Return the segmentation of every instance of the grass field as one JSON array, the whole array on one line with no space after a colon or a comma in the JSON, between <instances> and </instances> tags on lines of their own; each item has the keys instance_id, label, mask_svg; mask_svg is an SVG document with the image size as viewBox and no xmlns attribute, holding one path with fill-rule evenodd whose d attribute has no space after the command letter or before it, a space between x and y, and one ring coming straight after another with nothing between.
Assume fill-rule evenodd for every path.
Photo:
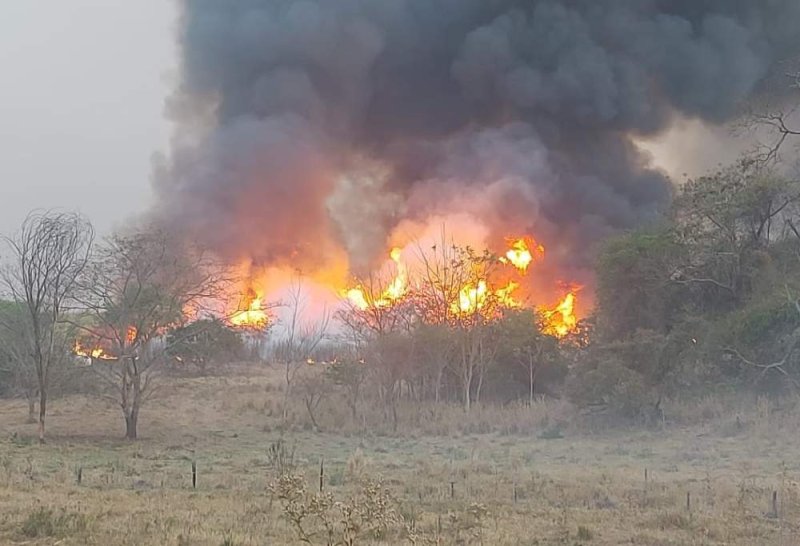
<instances>
[{"instance_id":1,"label":"grass field","mask_svg":"<svg viewBox=\"0 0 800 546\"><path fill-rule=\"evenodd\" d=\"M367 479L381 479L396 517L380 536L365 534L355 544L492 544L789 545L800 544L800 445L794 416L781 416L766 404L733 423L731 415L691 427L672 425L658 431L594 431L566 426L562 435L536 433L537 424L523 434L504 432L429 434L423 426L396 436L297 428L282 432L278 428L279 387L269 372L240 369L224 377L164 380L164 393L142 411L140 440L132 444L118 439L124 430L116 409L81 395L54 400L49 420L49 441L44 447L33 442L35 427L25 423L28 408L19 401L0 401L0 541L4 544L91 544L254 545L298 543L297 535L271 485L283 471L305 476L310 495L318 489L320 461L324 461L323 489L343 501L352 498ZM192 488L192 462L197 467L197 488ZM326 544L325 536L317 535L312 543ZM772 494L776 495L777 513L773 513Z\"/></svg>"}]
</instances>

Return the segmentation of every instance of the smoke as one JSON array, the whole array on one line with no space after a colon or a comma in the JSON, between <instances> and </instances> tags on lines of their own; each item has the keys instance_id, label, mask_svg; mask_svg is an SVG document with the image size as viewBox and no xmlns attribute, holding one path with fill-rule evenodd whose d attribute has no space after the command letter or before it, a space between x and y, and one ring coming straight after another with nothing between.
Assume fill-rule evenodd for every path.
<instances>
[{"instance_id":1,"label":"smoke","mask_svg":"<svg viewBox=\"0 0 800 546\"><path fill-rule=\"evenodd\" d=\"M491 239L528 231L545 243L557 266L574 272L588 269L596 241L649 220L668 204L674 187L633 141L665 132L675 118L719 122L732 118L780 62L800 52L800 3L795 0L458 0L183 0L180 28L182 79L169 104L177 129L173 150L155 176L162 220L231 259L314 269L345 249L353 267L367 267L385 248L398 226L452 213L467 214L489 229Z\"/></svg>"}]
</instances>

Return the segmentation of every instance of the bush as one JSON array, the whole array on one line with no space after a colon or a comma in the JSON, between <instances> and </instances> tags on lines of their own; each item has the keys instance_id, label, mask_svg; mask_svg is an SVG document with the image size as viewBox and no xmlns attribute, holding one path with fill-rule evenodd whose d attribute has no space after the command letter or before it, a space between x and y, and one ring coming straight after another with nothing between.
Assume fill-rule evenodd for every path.
<instances>
[{"instance_id":1,"label":"bush","mask_svg":"<svg viewBox=\"0 0 800 546\"><path fill-rule=\"evenodd\" d=\"M646 417L646 409L652 406L653 395L646 386L643 377L637 372L624 366L619 360L612 358L599 360L594 369L580 370L570 378L567 388L567 393L571 401L580 407L598 407L608 411L613 417L636 420Z\"/></svg>"}]
</instances>

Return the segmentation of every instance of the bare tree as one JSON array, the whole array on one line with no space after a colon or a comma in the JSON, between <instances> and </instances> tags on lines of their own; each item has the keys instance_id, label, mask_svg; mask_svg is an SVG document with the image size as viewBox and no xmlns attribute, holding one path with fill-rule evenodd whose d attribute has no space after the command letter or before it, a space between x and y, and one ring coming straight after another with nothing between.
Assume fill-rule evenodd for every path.
<instances>
[{"instance_id":1,"label":"bare tree","mask_svg":"<svg viewBox=\"0 0 800 546\"><path fill-rule=\"evenodd\" d=\"M210 258L156 229L150 229L128 235L113 235L99 249L94 260L82 278L79 300L84 309L85 319L76 323L84 332L83 345L93 348L92 367L108 388L106 397L118 404L123 413L126 427L126 438L132 440L138 437L138 420L141 406L157 392L154 383L170 345L181 340L175 332L188 320L189 316L221 298L228 281Z\"/></svg>"},{"instance_id":2,"label":"bare tree","mask_svg":"<svg viewBox=\"0 0 800 546\"><path fill-rule=\"evenodd\" d=\"M2 326L16 332L25 342L29 357L24 360L34 368L39 399L38 434L40 442L44 442L48 394L52 370L68 357L62 321L67 306L75 290L77 281L89 261L93 240L92 225L79 214L48 211L31 213L25 220L16 236L3 238L11 252L11 264L3 271L2 280L12 299L24 308L24 320L17 322L6 322Z\"/></svg>"},{"instance_id":3,"label":"bare tree","mask_svg":"<svg viewBox=\"0 0 800 546\"><path fill-rule=\"evenodd\" d=\"M777 105L768 103L758 106L745 118L744 125L751 128L767 130L767 141L759 144L755 151L755 158L760 162L768 163L780 160L780 154L787 141L800 136L800 126L796 119L798 105L787 105L785 97L785 82L783 82L781 92L778 93L780 103ZM789 81L789 88L800 93L800 71L793 71L786 72L785 76Z\"/></svg>"},{"instance_id":4,"label":"bare tree","mask_svg":"<svg viewBox=\"0 0 800 546\"><path fill-rule=\"evenodd\" d=\"M285 423L288 418L288 409L294 385L294 381L299 369L303 366L314 360L315 354L326 338L330 322L330 313L325 309L317 320L310 320L306 315L306 301L301 280L296 280L290 288L288 300L284 304L289 311L284 323L276 328L279 336L274 345L274 359L283 366L285 383L283 410L283 419Z\"/></svg>"}]
</instances>

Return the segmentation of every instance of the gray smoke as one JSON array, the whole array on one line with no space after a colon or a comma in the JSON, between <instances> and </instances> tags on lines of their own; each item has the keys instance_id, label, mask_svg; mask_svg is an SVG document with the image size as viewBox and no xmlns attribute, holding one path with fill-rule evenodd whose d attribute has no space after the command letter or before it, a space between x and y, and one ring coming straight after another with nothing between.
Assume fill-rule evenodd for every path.
<instances>
[{"instance_id":1,"label":"gray smoke","mask_svg":"<svg viewBox=\"0 0 800 546\"><path fill-rule=\"evenodd\" d=\"M156 176L162 215L172 225L229 257L310 267L321 262L318 249L346 248L355 265L366 265L383 249L388 231L403 218L419 218L457 206L471 207L465 196L476 195L475 214L502 233L531 231L549 247L557 246L563 267L584 268L596 240L646 221L664 208L673 193L671 184L632 143L630 137L652 135L666 129L675 115L717 122L731 118L780 62L800 53L800 1L789 0L184 0L180 29L182 80L170 103L178 128L172 155Z\"/></svg>"}]
</instances>

